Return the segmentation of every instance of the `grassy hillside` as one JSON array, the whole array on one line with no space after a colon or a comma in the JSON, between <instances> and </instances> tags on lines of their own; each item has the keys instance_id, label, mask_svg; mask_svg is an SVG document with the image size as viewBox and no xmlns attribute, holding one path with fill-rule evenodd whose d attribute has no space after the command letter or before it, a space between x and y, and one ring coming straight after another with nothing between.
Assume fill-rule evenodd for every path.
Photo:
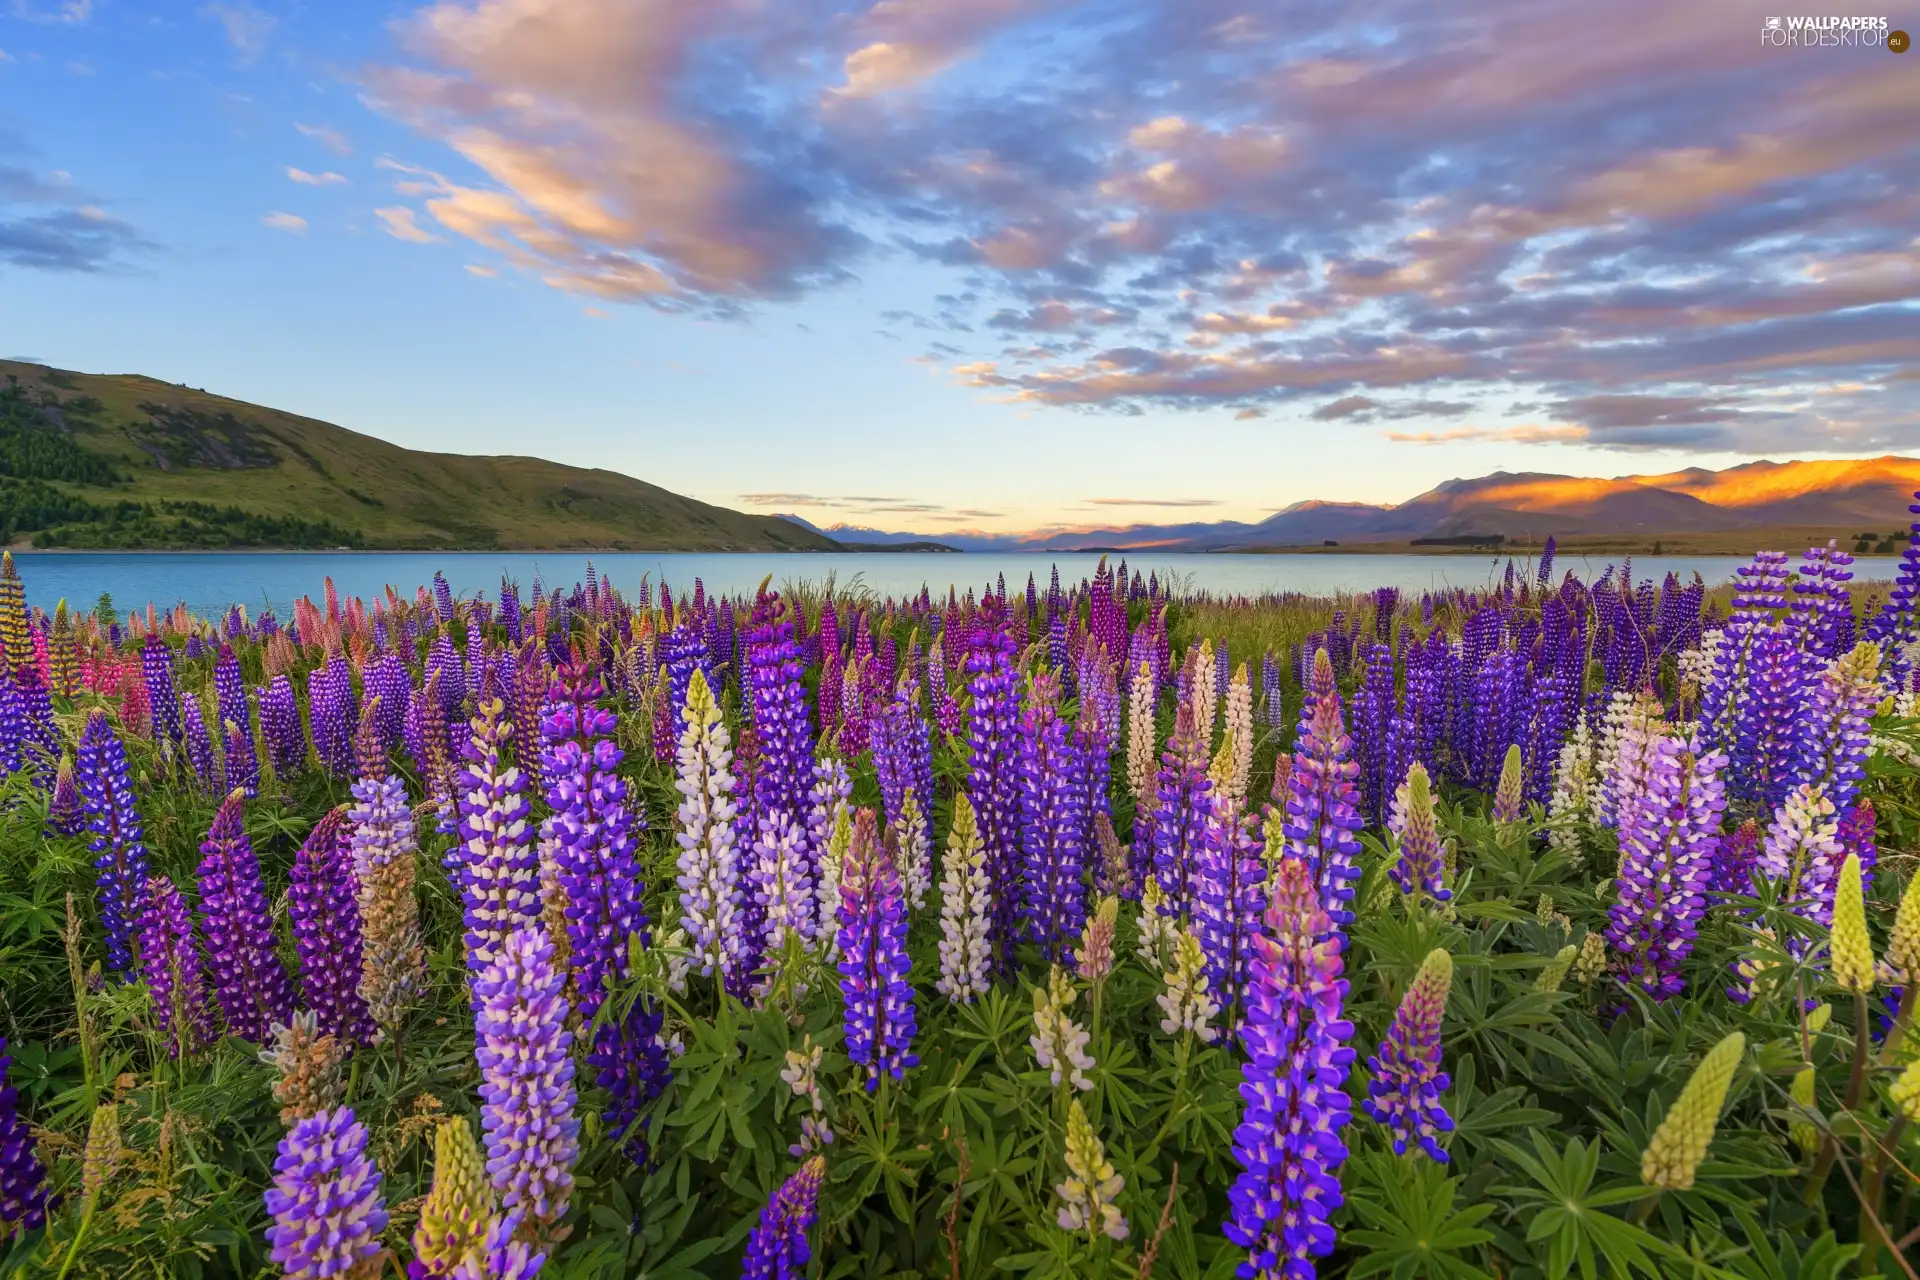
<instances>
[{"instance_id":1,"label":"grassy hillside","mask_svg":"<svg viewBox=\"0 0 1920 1280\"><path fill-rule=\"evenodd\" d=\"M704 504L613 471L575 468L531 457L479 457L413 451L333 425L136 375L89 375L0 360L0 538L42 546L467 548L698 551L827 551L839 549L833 540L788 522Z\"/></svg>"}]
</instances>

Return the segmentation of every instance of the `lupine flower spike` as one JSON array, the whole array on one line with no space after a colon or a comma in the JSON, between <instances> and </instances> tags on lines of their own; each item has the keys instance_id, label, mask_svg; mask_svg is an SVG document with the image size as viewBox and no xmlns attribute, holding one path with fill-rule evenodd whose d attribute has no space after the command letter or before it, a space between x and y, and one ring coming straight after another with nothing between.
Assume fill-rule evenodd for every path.
<instances>
[{"instance_id":1,"label":"lupine flower spike","mask_svg":"<svg viewBox=\"0 0 1920 1280\"><path fill-rule=\"evenodd\" d=\"M380 1196L382 1176L367 1154L367 1133L350 1108L320 1112L298 1123L280 1143L273 1186L265 1193L266 1209L273 1222L267 1232L271 1257L289 1280L372 1279L388 1217Z\"/></svg>"},{"instance_id":2,"label":"lupine flower spike","mask_svg":"<svg viewBox=\"0 0 1920 1280\"><path fill-rule=\"evenodd\" d=\"M1451 954L1438 948L1430 952L1400 1003L1388 1033L1369 1063L1369 1095L1362 1104L1368 1116L1388 1129L1396 1154L1404 1154L1410 1142L1416 1142L1434 1160L1447 1164L1448 1156L1436 1137L1452 1131L1453 1122L1440 1100L1451 1079L1441 1068L1440 1028L1451 983L1453 964ZM1569 947L1561 972L1573 958Z\"/></svg>"},{"instance_id":3,"label":"lupine flower spike","mask_svg":"<svg viewBox=\"0 0 1920 1280\"><path fill-rule=\"evenodd\" d=\"M1641 1175L1646 1185L1664 1190L1689 1190L1716 1130L1724 1100L1745 1048L1745 1036L1737 1030L1723 1039L1705 1055L1652 1136L1642 1158Z\"/></svg>"},{"instance_id":4,"label":"lupine flower spike","mask_svg":"<svg viewBox=\"0 0 1920 1280\"><path fill-rule=\"evenodd\" d=\"M815 1155L785 1181L762 1210L758 1222L749 1237L741 1280L797 1280L804 1275L812 1255L807 1235L815 1217L817 1200L825 1169L824 1157Z\"/></svg>"},{"instance_id":5,"label":"lupine flower spike","mask_svg":"<svg viewBox=\"0 0 1920 1280\"><path fill-rule=\"evenodd\" d=\"M1056 1216L1062 1230L1087 1232L1090 1239L1100 1233L1119 1241L1129 1236L1129 1225L1116 1202L1125 1181L1115 1170L1078 1097L1070 1102L1065 1139L1066 1180L1054 1188L1063 1202Z\"/></svg>"}]
</instances>

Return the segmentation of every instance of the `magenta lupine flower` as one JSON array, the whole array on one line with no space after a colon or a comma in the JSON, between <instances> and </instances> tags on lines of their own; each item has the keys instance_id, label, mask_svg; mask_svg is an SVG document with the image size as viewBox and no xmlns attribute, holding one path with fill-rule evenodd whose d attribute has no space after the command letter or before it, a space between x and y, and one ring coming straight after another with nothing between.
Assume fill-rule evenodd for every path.
<instances>
[{"instance_id":1,"label":"magenta lupine flower","mask_svg":"<svg viewBox=\"0 0 1920 1280\"><path fill-rule=\"evenodd\" d=\"M763 1209L748 1241L741 1280L800 1280L812 1255L807 1235L815 1217L818 1195L824 1175L824 1157L816 1155L786 1179Z\"/></svg>"},{"instance_id":2,"label":"magenta lupine flower","mask_svg":"<svg viewBox=\"0 0 1920 1280\"><path fill-rule=\"evenodd\" d=\"M179 696L174 677L173 658L171 650L156 632L148 632L142 650L142 669L155 739L178 746L181 742L184 730Z\"/></svg>"},{"instance_id":3,"label":"magenta lupine flower","mask_svg":"<svg viewBox=\"0 0 1920 1280\"><path fill-rule=\"evenodd\" d=\"M295 693L289 677L284 674L276 676L261 692L259 698L262 735L265 740L274 770L282 779L294 776L305 765L306 745Z\"/></svg>"},{"instance_id":4,"label":"magenta lupine flower","mask_svg":"<svg viewBox=\"0 0 1920 1280\"><path fill-rule=\"evenodd\" d=\"M1244 801L1222 797L1215 802L1193 880L1194 929L1206 959L1206 972L1211 992L1228 1013L1228 1026L1236 1025L1253 955L1253 937L1259 932L1266 899L1266 874L1260 842L1250 833L1241 817Z\"/></svg>"},{"instance_id":5,"label":"magenta lupine flower","mask_svg":"<svg viewBox=\"0 0 1920 1280\"><path fill-rule=\"evenodd\" d=\"M236 790L222 804L201 847L203 857L198 869L203 932L216 996L230 1033L257 1043L266 1042L274 1025L288 1023L295 1007L291 984L276 952L270 905L262 880L259 862L242 824L244 793Z\"/></svg>"},{"instance_id":6,"label":"magenta lupine flower","mask_svg":"<svg viewBox=\"0 0 1920 1280\"><path fill-rule=\"evenodd\" d=\"M1356 765L1347 758L1350 741L1343 726L1340 700L1330 659L1323 648L1316 652L1296 742L1285 830L1288 855L1302 860L1314 874L1321 896L1335 922L1343 927L1354 918L1348 907L1360 872L1354 861L1361 850L1356 835L1364 823L1357 810Z\"/></svg>"},{"instance_id":7,"label":"magenta lupine flower","mask_svg":"<svg viewBox=\"0 0 1920 1280\"><path fill-rule=\"evenodd\" d=\"M896 867L878 838L873 811L861 808L854 820L852 839L841 872L837 940L842 959L838 964L844 1008L846 1054L853 1063L866 1069L866 1089L873 1093L883 1073L899 1079L919 1058L910 1050L916 1026L913 988L907 979L911 963L905 949L907 926L904 890Z\"/></svg>"},{"instance_id":8,"label":"magenta lupine flower","mask_svg":"<svg viewBox=\"0 0 1920 1280\"><path fill-rule=\"evenodd\" d=\"M1089 855L1084 760L1060 711L1057 676L1044 669L1033 676L1022 718L1018 769L1024 870L1021 880L1023 916L1031 939L1038 944L1049 963L1056 962L1078 941L1086 920L1085 870Z\"/></svg>"},{"instance_id":9,"label":"magenta lupine flower","mask_svg":"<svg viewBox=\"0 0 1920 1280\"><path fill-rule=\"evenodd\" d=\"M532 844L524 776L516 765L506 764L503 751L514 731L498 697L481 703L461 751L465 761L456 778L460 842L448 856L451 861L457 853L458 883L463 903L468 973L476 976L492 961L504 936L539 916L538 859Z\"/></svg>"},{"instance_id":10,"label":"magenta lupine flower","mask_svg":"<svg viewBox=\"0 0 1920 1280\"><path fill-rule=\"evenodd\" d=\"M978 818L993 905L992 940L1001 969L1010 968L1017 925L1020 824L1017 749L1018 688L1012 662L1013 642L1003 629L998 605L987 605L980 614L982 631L966 665L971 703L967 717L970 781L969 790Z\"/></svg>"},{"instance_id":11,"label":"magenta lupine flower","mask_svg":"<svg viewBox=\"0 0 1920 1280\"><path fill-rule=\"evenodd\" d=\"M349 1107L321 1111L297 1123L279 1144L273 1186L265 1194L266 1211L274 1220L267 1230L270 1256L289 1280L325 1280L357 1277L382 1249L380 1238L389 1220L380 1195L382 1176L366 1152L368 1134Z\"/></svg>"},{"instance_id":12,"label":"magenta lupine flower","mask_svg":"<svg viewBox=\"0 0 1920 1280\"><path fill-rule=\"evenodd\" d=\"M1352 1118L1344 1084L1354 1052L1346 1046L1353 1027L1341 1016L1348 985L1342 976L1342 940L1320 899L1310 867L1291 855L1281 861L1266 916L1266 931L1255 936L1255 954L1241 1039L1249 1059L1242 1065L1244 1109L1233 1138L1234 1156L1243 1169L1228 1192L1232 1216L1222 1227L1228 1240L1250 1251L1238 1274L1244 1278L1312 1280L1315 1259L1332 1252L1336 1236L1328 1217L1344 1202L1337 1169L1348 1153L1338 1133Z\"/></svg>"},{"instance_id":13,"label":"magenta lupine flower","mask_svg":"<svg viewBox=\"0 0 1920 1280\"><path fill-rule=\"evenodd\" d=\"M1660 1001L1678 993L1685 987L1679 969L1693 948L1700 920L1704 915L1725 800L1721 771L1727 758L1718 752L1703 752L1697 736L1689 741L1664 736L1656 742L1643 798L1635 808L1629 829L1622 832L1617 900L1610 909L1607 936L1610 949L1621 957L1625 978Z\"/></svg>"},{"instance_id":14,"label":"magenta lupine flower","mask_svg":"<svg viewBox=\"0 0 1920 1280\"><path fill-rule=\"evenodd\" d=\"M1386 1037L1368 1062L1369 1096L1361 1102L1367 1116L1388 1129L1395 1153L1405 1155L1409 1143L1416 1142L1434 1160L1445 1165L1450 1158L1436 1136L1453 1131L1454 1123L1440 1100L1450 1083L1450 1076L1442 1070L1441 1028L1453 969L1451 955L1442 949L1431 952L1399 1004Z\"/></svg>"},{"instance_id":15,"label":"magenta lupine flower","mask_svg":"<svg viewBox=\"0 0 1920 1280\"><path fill-rule=\"evenodd\" d=\"M297 853L291 873L288 902L300 967L301 996L306 1007L314 1013L320 1033L334 1035L346 1047L372 1042L374 1026L360 990L364 945L345 810L337 807L320 817Z\"/></svg>"},{"instance_id":16,"label":"magenta lupine flower","mask_svg":"<svg viewBox=\"0 0 1920 1280\"><path fill-rule=\"evenodd\" d=\"M167 1040L169 1056L176 1059L196 1052L212 1035L203 976L201 946L190 915L172 880L154 875L145 884L140 937L140 959L158 1031Z\"/></svg>"},{"instance_id":17,"label":"magenta lupine flower","mask_svg":"<svg viewBox=\"0 0 1920 1280\"><path fill-rule=\"evenodd\" d=\"M573 1183L571 1170L578 1153L579 1122L575 1116L574 1066L569 1051L573 1038L566 1028L569 1005L562 995L566 976L553 965L553 945L538 925L526 925L506 937L497 956L476 980L476 1058L481 1072L482 1126L489 1178L507 1211L518 1209L547 1225L564 1215Z\"/></svg>"},{"instance_id":18,"label":"magenta lupine flower","mask_svg":"<svg viewBox=\"0 0 1920 1280\"><path fill-rule=\"evenodd\" d=\"M1175 726L1157 776L1157 801L1153 810L1150 837L1152 870L1163 895L1162 915L1190 919L1194 912L1194 878L1208 837L1215 799L1207 772L1206 750L1195 728L1194 708L1190 699L1181 701L1176 712Z\"/></svg>"},{"instance_id":19,"label":"magenta lupine flower","mask_svg":"<svg viewBox=\"0 0 1920 1280\"><path fill-rule=\"evenodd\" d=\"M34 1230L44 1225L49 1199L45 1187L46 1171L38 1156L34 1139L28 1126L19 1113L17 1090L7 1080L13 1062L4 1036L0 1038L0 1225L9 1230Z\"/></svg>"},{"instance_id":20,"label":"magenta lupine flower","mask_svg":"<svg viewBox=\"0 0 1920 1280\"><path fill-rule=\"evenodd\" d=\"M108 967L124 973L133 965L132 937L141 891L149 872L149 860L124 746L116 736L104 710L92 711L76 751L75 774L83 800L84 819L93 836L89 848L94 853L101 915L106 935Z\"/></svg>"}]
</instances>

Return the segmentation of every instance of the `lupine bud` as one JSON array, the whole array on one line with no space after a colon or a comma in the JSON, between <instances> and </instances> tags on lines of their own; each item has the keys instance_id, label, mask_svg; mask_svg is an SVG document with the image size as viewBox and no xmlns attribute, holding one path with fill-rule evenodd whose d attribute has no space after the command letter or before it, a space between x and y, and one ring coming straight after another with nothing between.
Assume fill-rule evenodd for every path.
<instances>
[{"instance_id":1,"label":"lupine bud","mask_svg":"<svg viewBox=\"0 0 1920 1280\"><path fill-rule=\"evenodd\" d=\"M1808 1065L1796 1073L1790 1084L1789 1092L1791 1100L1800 1108L1810 1111L1815 1102L1816 1075L1814 1066ZM1813 1121L1803 1115L1796 1115L1789 1123L1789 1137L1805 1154L1812 1155L1819 1147L1819 1136L1817 1128Z\"/></svg>"},{"instance_id":2,"label":"lupine bud","mask_svg":"<svg viewBox=\"0 0 1920 1280\"><path fill-rule=\"evenodd\" d=\"M1848 853L1838 876L1830 938L1831 970L1836 981L1842 988L1863 995L1874 986L1874 960L1865 915L1860 864L1857 855Z\"/></svg>"},{"instance_id":3,"label":"lupine bud","mask_svg":"<svg viewBox=\"0 0 1920 1280\"><path fill-rule=\"evenodd\" d=\"M1887 961L1902 984L1920 982L1920 873L1910 877L1899 905L1886 950Z\"/></svg>"},{"instance_id":4,"label":"lupine bud","mask_svg":"<svg viewBox=\"0 0 1920 1280\"><path fill-rule=\"evenodd\" d=\"M1405 1154L1409 1141L1416 1141L1436 1161L1447 1164L1448 1156L1434 1135L1453 1131L1453 1122L1440 1100L1451 1079L1441 1068L1440 1028L1451 983L1453 963L1450 953L1437 948L1429 953L1401 1001L1386 1037L1368 1064L1371 1075L1368 1098L1361 1103L1370 1117L1387 1128L1396 1154Z\"/></svg>"},{"instance_id":5,"label":"lupine bud","mask_svg":"<svg viewBox=\"0 0 1920 1280\"><path fill-rule=\"evenodd\" d=\"M388 1217L380 1196L382 1176L366 1153L367 1133L350 1108L320 1112L298 1123L279 1145L273 1186L265 1195L266 1210L275 1222L266 1230L272 1258L288 1280L330 1280L333 1276L359 1280L371 1270Z\"/></svg>"},{"instance_id":6,"label":"lupine bud","mask_svg":"<svg viewBox=\"0 0 1920 1280\"><path fill-rule=\"evenodd\" d=\"M1664 1190L1686 1190L1692 1188L1697 1169L1706 1154L1717 1127L1722 1106L1745 1047L1745 1035L1736 1031L1724 1038L1705 1055L1652 1136L1642 1158L1641 1172L1645 1184Z\"/></svg>"},{"instance_id":7,"label":"lupine bud","mask_svg":"<svg viewBox=\"0 0 1920 1280\"><path fill-rule=\"evenodd\" d=\"M119 1162L121 1151L121 1129L117 1104L104 1102L96 1106L90 1118L88 1135L82 1155L82 1193L84 1201L95 1202Z\"/></svg>"},{"instance_id":8,"label":"lupine bud","mask_svg":"<svg viewBox=\"0 0 1920 1280\"><path fill-rule=\"evenodd\" d=\"M1899 1110L1911 1123L1920 1124L1920 1057L1910 1062L1891 1087L1889 1094L1890 1099Z\"/></svg>"},{"instance_id":9,"label":"lupine bud","mask_svg":"<svg viewBox=\"0 0 1920 1280\"><path fill-rule=\"evenodd\" d=\"M1124 1180L1115 1170L1078 1097L1070 1102L1065 1139L1066 1180L1054 1188L1064 1203L1057 1213L1057 1220L1063 1231L1087 1230L1090 1240L1097 1232L1119 1241L1129 1237L1129 1224L1117 1205L1117 1198L1124 1186Z\"/></svg>"},{"instance_id":10,"label":"lupine bud","mask_svg":"<svg viewBox=\"0 0 1920 1280\"><path fill-rule=\"evenodd\" d=\"M1536 982L1536 989L1545 992L1556 992L1560 989L1579 952L1579 948L1571 943L1560 949L1543 969Z\"/></svg>"},{"instance_id":11,"label":"lupine bud","mask_svg":"<svg viewBox=\"0 0 1920 1280\"><path fill-rule=\"evenodd\" d=\"M1082 978L1091 983L1098 983L1111 973L1114 961L1113 944L1117 923L1119 901L1117 897L1109 896L1102 899L1094 915L1083 932L1081 946L1075 950L1074 957L1077 969Z\"/></svg>"},{"instance_id":12,"label":"lupine bud","mask_svg":"<svg viewBox=\"0 0 1920 1280\"><path fill-rule=\"evenodd\" d=\"M1425 893L1441 903L1451 899L1451 891L1444 886L1443 854L1429 775L1424 765L1416 760L1409 765L1405 779L1397 789L1389 825L1398 837L1399 857L1390 870L1393 882L1406 894Z\"/></svg>"},{"instance_id":13,"label":"lupine bud","mask_svg":"<svg viewBox=\"0 0 1920 1280\"><path fill-rule=\"evenodd\" d=\"M441 1124L435 1133L433 1179L430 1192L423 1204L411 1238L422 1275L412 1280L450 1275L468 1251L482 1245L495 1213L494 1192L488 1180L484 1157L466 1120L457 1118Z\"/></svg>"},{"instance_id":14,"label":"lupine bud","mask_svg":"<svg viewBox=\"0 0 1920 1280\"><path fill-rule=\"evenodd\" d=\"M1523 788L1522 754L1518 744L1511 744L1508 748L1496 786L1492 816L1495 822L1505 824L1518 823L1522 812Z\"/></svg>"},{"instance_id":15,"label":"lupine bud","mask_svg":"<svg viewBox=\"0 0 1920 1280\"><path fill-rule=\"evenodd\" d=\"M340 1070L347 1050L333 1034L321 1032L312 1011L295 1012L290 1022L273 1027L273 1045L261 1050L260 1059L276 1069L277 1077L271 1091L276 1102L281 1103L280 1122L288 1127L319 1112L337 1106L343 1100L345 1083Z\"/></svg>"}]
</instances>

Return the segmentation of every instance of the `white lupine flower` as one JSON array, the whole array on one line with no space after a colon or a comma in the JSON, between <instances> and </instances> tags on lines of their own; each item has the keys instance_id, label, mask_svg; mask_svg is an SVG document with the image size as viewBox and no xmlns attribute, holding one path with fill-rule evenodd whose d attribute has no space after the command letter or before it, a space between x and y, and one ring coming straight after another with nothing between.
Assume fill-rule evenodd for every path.
<instances>
[{"instance_id":1,"label":"white lupine flower","mask_svg":"<svg viewBox=\"0 0 1920 1280\"><path fill-rule=\"evenodd\" d=\"M910 907L915 912L923 908L928 890L931 886L930 847L928 825L913 787L907 787L904 793L897 825L898 832L899 870Z\"/></svg>"},{"instance_id":2,"label":"white lupine flower","mask_svg":"<svg viewBox=\"0 0 1920 1280\"><path fill-rule=\"evenodd\" d=\"M1195 731L1203 745L1211 747L1218 708L1217 669L1213 641L1209 638L1202 641L1193 665L1189 693L1194 711Z\"/></svg>"},{"instance_id":3,"label":"white lupine flower","mask_svg":"<svg viewBox=\"0 0 1920 1280\"><path fill-rule=\"evenodd\" d=\"M1234 672L1228 691L1225 707L1225 730L1234 745L1226 792L1230 797L1245 801L1250 780L1254 737L1253 730L1253 700L1247 665L1242 662Z\"/></svg>"},{"instance_id":4,"label":"white lupine flower","mask_svg":"<svg viewBox=\"0 0 1920 1280\"><path fill-rule=\"evenodd\" d=\"M837 810L831 834L819 852L819 875L816 893L818 916L817 936L822 955L829 961L837 960L838 954L838 909L841 897L840 884L842 867L851 843L851 816L847 804L841 803Z\"/></svg>"},{"instance_id":5,"label":"white lupine flower","mask_svg":"<svg viewBox=\"0 0 1920 1280\"><path fill-rule=\"evenodd\" d=\"M1065 1145L1066 1181L1054 1187L1063 1202L1056 1219L1063 1230L1073 1231L1098 1229L1114 1240L1127 1239L1130 1225L1115 1203L1125 1183L1106 1156L1104 1148L1077 1098L1070 1104Z\"/></svg>"},{"instance_id":6,"label":"white lupine flower","mask_svg":"<svg viewBox=\"0 0 1920 1280\"><path fill-rule=\"evenodd\" d=\"M1162 912L1166 899L1156 877L1149 876L1142 894L1137 953L1148 968L1155 972L1163 972L1172 966L1176 942L1179 932L1177 919Z\"/></svg>"},{"instance_id":7,"label":"white lupine flower","mask_svg":"<svg viewBox=\"0 0 1920 1280\"><path fill-rule=\"evenodd\" d=\"M957 1003L970 1003L989 989L990 948L987 941L992 900L985 865L984 847L973 806L964 792L955 796L953 823L943 861L941 888L941 939L939 943L940 978L935 983L936 990Z\"/></svg>"},{"instance_id":8,"label":"white lupine flower","mask_svg":"<svg viewBox=\"0 0 1920 1280\"><path fill-rule=\"evenodd\" d=\"M676 787L682 798L676 813L681 922L691 939L701 974L727 978L748 960L740 928L741 886L735 846L732 759L729 736L704 674L696 669L690 679L682 732L677 751Z\"/></svg>"},{"instance_id":9,"label":"white lupine flower","mask_svg":"<svg viewBox=\"0 0 1920 1280\"><path fill-rule=\"evenodd\" d=\"M1082 1092L1093 1088L1092 1082L1085 1073L1096 1064L1086 1050L1091 1034L1070 1018L1066 1012L1077 996L1072 981L1059 966L1053 966L1047 986L1033 988L1035 1033L1030 1040L1038 1065L1051 1073L1051 1082L1056 1088L1065 1083Z\"/></svg>"},{"instance_id":10,"label":"white lupine flower","mask_svg":"<svg viewBox=\"0 0 1920 1280\"><path fill-rule=\"evenodd\" d=\"M1566 855L1573 868L1584 866L1584 853L1577 824L1592 821L1597 789L1593 744L1586 718L1582 713L1561 751L1556 769L1555 784L1548 811L1551 819L1565 820L1569 825L1549 832L1550 846Z\"/></svg>"},{"instance_id":11,"label":"white lupine flower","mask_svg":"<svg viewBox=\"0 0 1920 1280\"><path fill-rule=\"evenodd\" d=\"M1205 957L1196 935L1183 931L1175 944L1173 964L1164 972L1165 990L1155 998L1166 1015L1160 1022L1161 1030L1170 1035L1191 1032L1203 1043L1211 1043L1220 1032L1210 1025L1210 1019L1218 1013L1220 1006L1210 998L1205 970Z\"/></svg>"},{"instance_id":12,"label":"white lupine flower","mask_svg":"<svg viewBox=\"0 0 1920 1280\"><path fill-rule=\"evenodd\" d=\"M1613 749L1603 788L1603 817L1619 831L1632 829L1636 809L1644 797L1659 742L1668 734L1669 726L1662 714L1663 709L1657 700L1645 695L1635 695L1627 704L1618 723L1614 725Z\"/></svg>"},{"instance_id":13,"label":"white lupine flower","mask_svg":"<svg viewBox=\"0 0 1920 1280\"><path fill-rule=\"evenodd\" d=\"M1155 755L1154 680L1150 666L1143 661L1135 671L1130 688L1128 714L1128 736L1127 779L1138 809L1144 812L1150 810L1157 785L1157 772Z\"/></svg>"},{"instance_id":14,"label":"white lupine flower","mask_svg":"<svg viewBox=\"0 0 1920 1280\"><path fill-rule=\"evenodd\" d=\"M783 809L761 815L753 848L754 872L751 880L755 900L762 912L762 943L765 954L775 956L784 951L788 936L798 936L804 949L812 950L818 920L811 872L803 846L804 832Z\"/></svg>"}]
</instances>

